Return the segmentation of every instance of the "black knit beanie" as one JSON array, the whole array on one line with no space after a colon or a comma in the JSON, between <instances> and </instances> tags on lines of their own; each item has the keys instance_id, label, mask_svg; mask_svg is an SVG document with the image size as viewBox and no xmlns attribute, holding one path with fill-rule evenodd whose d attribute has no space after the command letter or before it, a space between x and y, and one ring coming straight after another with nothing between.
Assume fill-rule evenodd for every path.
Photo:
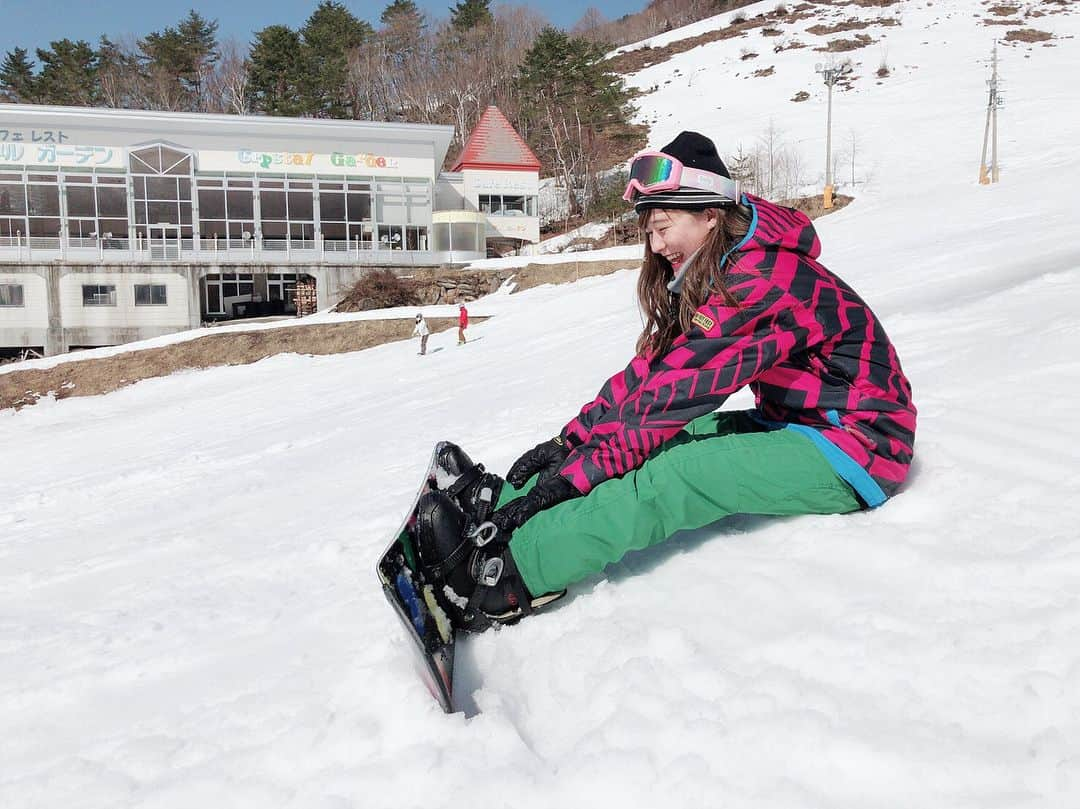
<instances>
[{"instance_id":1,"label":"black knit beanie","mask_svg":"<svg viewBox=\"0 0 1080 809\"><path fill-rule=\"evenodd\" d=\"M683 131L671 142L658 151L677 159L686 166L716 174L730 179L730 174L719 156L712 140L697 132ZM734 201L714 191L682 187L676 190L637 195L634 206L637 213L654 208L675 208L687 210L701 210L732 205Z\"/></svg>"}]
</instances>

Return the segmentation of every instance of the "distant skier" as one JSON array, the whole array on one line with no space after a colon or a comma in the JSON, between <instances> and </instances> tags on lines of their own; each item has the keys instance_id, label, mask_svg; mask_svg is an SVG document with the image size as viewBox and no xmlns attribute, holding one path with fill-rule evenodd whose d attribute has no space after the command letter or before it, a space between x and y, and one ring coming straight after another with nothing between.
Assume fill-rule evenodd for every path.
<instances>
[{"instance_id":1,"label":"distant skier","mask_svg":"<svg viewBox=\"0 0 1080 809\"><path fill-rule=\"evenodd\" d=\"M468 326L468 312L464 303L459 303L459 320L458 341L458 345L462 345L466 343L465 331Z\"/></svg>"},{"instance_id":2,"label":"distant skier","mask_svg":"<svg viewBox=\"0 0 1080 809\"><path fill-rule=\"evenodd\" d=\"M421 313L417 313L415 317L415 326L412 335L420 337L420 349L418 353L421 355L426 355L426 349L430 331L426 320Z\"/></svg>"},{"instance_id":3,"label":"distant skier","mask_svg":"<svg viewBox=\"0 0 1080 809\"><path fill-rule=\"evenodd\" d=\"M452 444L441 453L442 490L423 495L417 511L421 566L429 580L442 581L449 614L458 627L475 631L519 617L632 550L659 543L679 530L699 528L733 513L780 515L845 513L879 505L901 488L913 456L916 410L897 353L873 312L851 288L817 261L821 244L806 215L738 191L711 140L695 132L683 132L660 151L641 151L631 162L625 199L633 203L646 239L637 292L645 323L632 360L554 437L525 452L511 465L504 484ZM755 395L755 408L744 411L717 411L729 396L747 385ZM589 348L575 344L567 355Z\"/></svg>"}]
</instances>

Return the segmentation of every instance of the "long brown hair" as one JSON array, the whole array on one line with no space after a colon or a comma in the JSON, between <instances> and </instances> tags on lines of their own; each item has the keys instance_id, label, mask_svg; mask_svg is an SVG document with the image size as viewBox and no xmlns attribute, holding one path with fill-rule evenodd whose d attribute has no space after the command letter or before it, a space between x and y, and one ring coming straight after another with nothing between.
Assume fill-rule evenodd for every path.
<instances>
[{"instance_id":1,"label":"long brown hair","mask_svg":"<svg viewBox=\"0 0 1080 809\"><path fill-rule=\"evenodd\" d=\"M737 205L729 208L717 209L718 221L685 274L680 295L674 296L666 287L675 274L668 259L652 251L650 239L645 238L645 253L637 287L639 304L645 319L643 330L637 341L636 350L639 355L663 355L679 335L689 330L694 313L713 294L719 293L731 306L736 303L724 284L728 267L719 264L729 250L746 236L751 222L751 211L747 206ZM639 217L639 228L645 230L651 210L642 211Z\"/></svg>"}]
</instances>

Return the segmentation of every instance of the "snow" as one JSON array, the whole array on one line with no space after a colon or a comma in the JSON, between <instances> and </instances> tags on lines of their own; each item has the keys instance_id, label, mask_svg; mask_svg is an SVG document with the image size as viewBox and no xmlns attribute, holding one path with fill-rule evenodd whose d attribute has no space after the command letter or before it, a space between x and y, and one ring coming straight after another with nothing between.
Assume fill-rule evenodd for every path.
<instances>
[{"instance_id":1,"label":"snow","mask_svg":"<svg viewBox=\"0 0 1080 809\"><path fill-rule=\"evenodd\" d=\"M639 328L632 270L480 301L469 312L495 316L470 330L475 342L458 349L454 331L433 335L425 358L407 341L339 356L276 356L251 365L175 374L97 397L51 400L0 415L0 499L0 807L265 807L658 806L1042 808L1080 806L1080 428L1076 413L1080 383L1080 249L1072 202L1080 176L1075 77L1080 66L1080 15L1054 14L1028 23L1058 35L1052 44L1000 49L1009 102L1001 113L1002 182L989 188L975 183L991 34L973 1L898 5L904 25L887 29L894 78L834 96L834 126L858 128L864 179L851 206L818 222L826 262L871 302L898 348L920 409L914 469L907 489L879 510L846 516L734 519L677 537L577 585L551 611L460 644L456 694L466 711L444 716L411 670L407 642L376 585L374 562L403 515L435 440L454 439L494 471L558 428L627 360ZM693 50L647 72L707 64L716 112L676 83L638 100L660 146L682 127L699 127L724 143L753 139L770 116L822 166L824 103L786 101L799 86L814 87L809 51L785 51L773 78L744 80L725 71L745 44L736 39Z\"/></svg>"}]
</instances>

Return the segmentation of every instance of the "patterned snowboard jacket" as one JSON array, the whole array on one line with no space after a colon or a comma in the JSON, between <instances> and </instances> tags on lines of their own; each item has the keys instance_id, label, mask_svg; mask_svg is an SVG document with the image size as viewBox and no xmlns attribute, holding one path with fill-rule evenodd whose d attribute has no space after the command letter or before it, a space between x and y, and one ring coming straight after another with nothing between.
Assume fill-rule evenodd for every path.
<instances>
[{"instance_id":1,"label":"patterned snowboard jacket","mask_svg":"<svg viewBox=\"0 0 1080 809\"><path fill-rule=\"evenodd\" d=\"M910 388L892 344L872 311L850 287L816 261L821 245L807 216L749 195L742 198L754 213L748 235L730 252L726 286L738 305L732 306L715 293L696 313L692 329L677 338L664 356L636 356L624 370L611 378L560 434L571 451L560 472L582 493L640 466L652 450L678 433L685 424L720 407L727 397L748 384L756 397L756 417L768 426L799 430L812 439L841 477L849 483L868 506L876 506L895 493L906 476L912 458L916 415Z\"/></svg>"}]
</instances>

